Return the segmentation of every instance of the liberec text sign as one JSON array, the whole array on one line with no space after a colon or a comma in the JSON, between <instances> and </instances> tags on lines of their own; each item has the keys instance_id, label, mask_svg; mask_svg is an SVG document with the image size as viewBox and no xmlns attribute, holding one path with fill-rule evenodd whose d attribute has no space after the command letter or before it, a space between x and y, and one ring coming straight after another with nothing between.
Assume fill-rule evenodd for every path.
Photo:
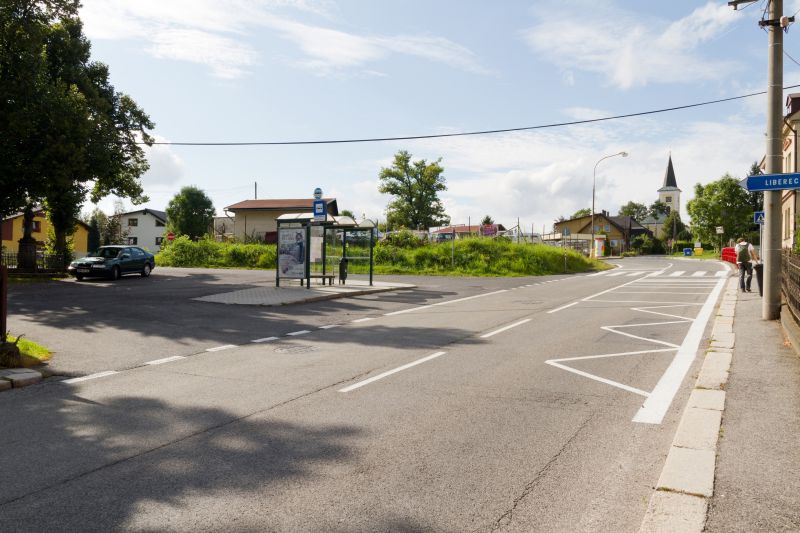
<instances>
[{"instance_id":1,"label":"liberec text sign","mask_svg":"<svg viewBox=\"0 0 800 533\"><path fill-rule=\"evenodd\" d=\"M789 173L785 174L775 174L747 176L745 186L748 191L762 191L777 190L800 189L800 173Z\"/></svg>"}]
</instances>

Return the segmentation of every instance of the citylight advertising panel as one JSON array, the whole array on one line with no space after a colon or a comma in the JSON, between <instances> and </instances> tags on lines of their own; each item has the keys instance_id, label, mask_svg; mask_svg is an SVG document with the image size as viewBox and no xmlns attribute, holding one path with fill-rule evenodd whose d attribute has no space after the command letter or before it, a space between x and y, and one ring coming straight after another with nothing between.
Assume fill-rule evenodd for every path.
<instances>
[{"instance_id":1,"label":"citylight advertising panel","mask_svg":"<svg viewBox=\"0 0 800 533\"><path fill-rule=\"evenodd\" d=\"M306 238L306 233L304 228L279 228L279 255L278 260L280 277L285 278L300 279L305 278Z\"/></svg>"}]
</instances>

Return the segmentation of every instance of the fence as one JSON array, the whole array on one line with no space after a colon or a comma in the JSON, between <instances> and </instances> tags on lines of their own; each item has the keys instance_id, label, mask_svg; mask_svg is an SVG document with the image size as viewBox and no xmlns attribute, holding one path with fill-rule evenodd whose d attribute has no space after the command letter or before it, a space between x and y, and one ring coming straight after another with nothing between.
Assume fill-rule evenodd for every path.
<instances>
[{"instance_id":1,"label":"fence","mask_svg":"<svg viewBox=\"0 0 800 533\"><path fill-rule=\"evenodd\" d=\"M800 256L788 249L782 250L781 270L782 289L787 306L798 321L800 321Z\"/></svg>"},{"instance_id":2,"label":"fence","mask_svg":"<svg viewBox=\"0 0 800 533\"><path fill-rule=\"evenodd\" d=\"M63 255L59 254L48 254L36 252L36 263L35 272L58 272L64 270ZM0 256L2 260L2 264L8 268L10 274L18 271L23 271L19 268L18 253L14 252L3 252ZM30 273L30 270L25 271Z\"/></svg>"}]
</instances>

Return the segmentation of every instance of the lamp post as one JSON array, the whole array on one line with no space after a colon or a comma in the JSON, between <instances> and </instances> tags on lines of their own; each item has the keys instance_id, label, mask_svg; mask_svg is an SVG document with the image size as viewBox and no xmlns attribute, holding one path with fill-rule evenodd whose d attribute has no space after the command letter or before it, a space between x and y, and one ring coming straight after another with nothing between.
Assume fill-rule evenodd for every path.
<instances>
[{"instance_id":1,"label":"lamp post","mask_svg":"<svg viewBox=\"0 0 800 533\"><path fill-rule=\"evenodd\" d=\"M629 152L621 151L621 152L602 157L597 162L594 167L593 176L592 198L591 221L591 236L592 234L590 245L590 257L595 257L595 227L594 223L595 205L596 175L597 166L604 160L617 156L627 157Z\"/></svg>"}]
</instances>

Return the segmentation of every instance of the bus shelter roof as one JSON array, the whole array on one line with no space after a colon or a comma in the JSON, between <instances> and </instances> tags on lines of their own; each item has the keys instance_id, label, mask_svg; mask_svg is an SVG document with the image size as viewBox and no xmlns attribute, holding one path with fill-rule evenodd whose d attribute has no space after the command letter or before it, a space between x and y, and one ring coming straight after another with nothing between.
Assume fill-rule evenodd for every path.
<instances>
[{"instance_id":1,"label":"bus shelter roof","mask_svg":"<svg viewBox=\"0 0 800 533\"><path fill-rule=\"evenodd\" d=\"M339 229L369 230L376 227L375 223L369 219L365 219L358 223L354 218L347 216L335 216L328 214L325 222L319 223L322 225ZM281 215L276 219L280 222L304 222L313 221L314 217L313 213L296 213L294 214L287 214Z\"/></svg>"}]
</instances>

